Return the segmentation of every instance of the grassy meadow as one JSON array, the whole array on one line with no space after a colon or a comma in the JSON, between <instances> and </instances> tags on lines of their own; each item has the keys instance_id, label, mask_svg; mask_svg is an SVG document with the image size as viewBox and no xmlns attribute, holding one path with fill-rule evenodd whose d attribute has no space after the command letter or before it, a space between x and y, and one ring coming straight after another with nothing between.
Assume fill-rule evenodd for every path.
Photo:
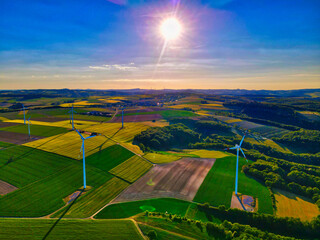
<instances>
[{"instance_id":1,"label":"grassy meadow","mask_svg":"<svg viewBox=\"0 0 320 240\"><path fill-rule=\"evenodd\" d=\"M232 192L234 192L235 179L236 163L236 156L230 156L226 157L217 159L213 166L207 175L193 200L193 201L197 202L202 203L208 202L210 205L215 206L224 205L229 209L231 202ZM239 158L239 180L238 191L243 194L253 196L258 198L258 203L259 207L258 212L262 213L266 213L273 214L273 210L272 203L269 191L265 186L253 179L246 176L241 170L242 166L247 163L243 158Z\"/></svg>"},{"instance_id":2,"label":"grassy meadow","mask_svg":"<svg viewBox=\"0 0 320 240\"><path fill-rule=\"evenodd\" d=\"M143 240L143 238L137 229L133 221L129 220L87 220L65 219L60 220L59 222L55 219L2 219L0 221L0 238L4 240L15 240L21 239L28 240L45 239L52 240L57 239L72 240L76 239L78 240L97 239L112 240L116 239L123 240Z\"/></svg>"}]
</instances>

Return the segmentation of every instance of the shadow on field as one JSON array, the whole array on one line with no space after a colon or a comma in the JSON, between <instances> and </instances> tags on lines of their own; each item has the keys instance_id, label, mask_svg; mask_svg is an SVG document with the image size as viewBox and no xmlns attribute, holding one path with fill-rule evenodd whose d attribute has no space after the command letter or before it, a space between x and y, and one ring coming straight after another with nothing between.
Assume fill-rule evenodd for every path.
<instances>
[{"instance_id":1,"label":"shadow on field","mask_svg":"<svg viewBox=\"0 0 320 240\"><path fill-rule=\"evenodd\" d=\"M80 192L80 193L72 202L61 215L54 223L42 239L43 240L47 239L47 238L59 222L69 210L77 200L82 194L83 193L85 189L82 189Z\"/></svg>"},{"instance_id":2,"label":"shadow on field","mask_svg":"<svg viewBox=\"0 0 320 240\"><path fill-rule=\"evenodd\" d=\"M240 203L244 211L246 211L246 209L238 195L236 195L236 196Z\"/></svg>"}]
</instances>

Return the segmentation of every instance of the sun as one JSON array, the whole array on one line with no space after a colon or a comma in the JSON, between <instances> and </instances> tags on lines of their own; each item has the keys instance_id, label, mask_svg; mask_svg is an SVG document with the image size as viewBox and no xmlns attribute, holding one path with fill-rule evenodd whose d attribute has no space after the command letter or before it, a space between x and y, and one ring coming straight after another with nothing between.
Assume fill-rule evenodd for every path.
<instances>
[{"instance_id":1,"label":"sun","mask_svg":"<svg viewBox=\"0 0 320 240\"><path fill-rule=\"evenodd\" d=\"M182 27L180 23L176 18L172 17L172 18L165 19L162 23L160 29L161 33L166 40L168 41L177 39L180 35L182 30Z\"/></svg>"}]
</instances>

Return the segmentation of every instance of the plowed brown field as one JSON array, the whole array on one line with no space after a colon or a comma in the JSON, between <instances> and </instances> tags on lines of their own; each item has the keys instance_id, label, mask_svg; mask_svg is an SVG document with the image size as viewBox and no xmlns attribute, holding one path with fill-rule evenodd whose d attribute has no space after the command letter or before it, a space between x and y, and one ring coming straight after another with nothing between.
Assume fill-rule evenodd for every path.
<instances>
[{"instance_id":1,"label":"plowed brown field","mask_svg":"<svg viewBox=\"0 0 320 240\"><path fill-rule=\"evenodd\" d=\"M191 201L194 197L207 174L215 162L215 159L184 158L184 159L174 162L153 167L150 171L124 191L120 195L114 202L122 202L134 200L140 200L153 198L172 197Z\"/></svg>"}]
</instances>

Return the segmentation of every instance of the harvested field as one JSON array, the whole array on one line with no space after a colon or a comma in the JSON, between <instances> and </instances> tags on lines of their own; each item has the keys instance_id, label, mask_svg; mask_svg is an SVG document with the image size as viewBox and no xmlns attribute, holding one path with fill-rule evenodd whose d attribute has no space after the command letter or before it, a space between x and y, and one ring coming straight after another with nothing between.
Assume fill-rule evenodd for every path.
<instances>
[{"instance_id":1,"label":"harvested field","mask_svg":"<svg viewBox=\"0 0 320 240\"><path fill-rule=\"evenodd\" d=\"M283 190L277 189L273 189L274 194L275 194L277 210L276 211L276 215L280 217L294 217L299 218L304 221L308 221L320 214L320 212L316 204L312 203L312 201L308 198L291 193L288 192Z\"/></svg>"},{"instance_id":2,"label":"harvested field","mask_svg":"<svg viewBox=\"0 0 320 240\"><path fill-rule=\"evenodd\" d=\"M30 140L28 134L18 133L2 131L0 131L0 141L5 142L17 144L23 144L29 142L35 141L36 140L41 139L44 137L35 136L31 135L31 139Z\"/></svg>"},{"instance_id":3,"label":"harvested field","mask_svg":"<svg viewBox=\"0 0 320 240\"><path fill-rule=\"evenodd\" d=\"M145 114L140 115L130 115L124 116L124 122L140 122L147 121L158 120L162 118L163 117L159 114ZM122 122L122 117L120 116L118 116L114 118L109 122L114 122L118 123Z\"/></svg>"},{"instance_id":4,"label":"harvested field","mask_svg":"<svg viewBox=\"0 0 320 240\"><path fill-rule=\"evenodd\" d=\"M161 197L172 197L190 201L193 199L204 179L214 163L215 159L184 158L182 160L171 163L156 166L122 193L120 195L114 202L123 202L135 200L140 200Z\"/></svg>"},{"instance_id":5,"label":"harvested field","mask_svg":"<svg viewBox=\"0 0 320 240\"><path fill-rule=\"evenodd\" d=\"M8 183L1 180L0 181L0 195L4 195L16 190L17 188L18 190L18 188Z\"/></svg>"}]
</instances>

